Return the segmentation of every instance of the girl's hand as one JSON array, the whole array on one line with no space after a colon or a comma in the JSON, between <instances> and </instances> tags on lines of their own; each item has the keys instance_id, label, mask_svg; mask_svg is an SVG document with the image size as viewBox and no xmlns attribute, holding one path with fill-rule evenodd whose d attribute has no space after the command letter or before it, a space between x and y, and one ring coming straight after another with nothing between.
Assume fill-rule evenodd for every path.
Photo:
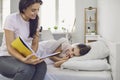
<instances>
[{"instance_id":1,"label":"girl's hand","mask_svg":"<svg viewBox=\"0 0 120 80\"><path fill-rule=\"evenodd\" d=\"M61 59L64 60L68 60L69 58L69 56L65 56Z\"/></svg>"},{"instance_id":2,"label":"girl's hand","mask_svg":"<svg viewBox=\"0 0 120 80\"><path fill-rule=\"evenodd\" d=\"M58 61L54 63L54 66L58 68L62 65L60 64L62 64L68 60L60 60L62 61Z\"/></svg>"},{"instance_id":3,"label":"girl's hand","mask_svg":"<svg viewBox=\"0 0 120 80\"><path fill-rule=\"evenodd\" d=\"M67 50L66 52L66 56L69 56L67 57L72 58L73 56L73 52L72 54L71 50Z\"/></svg>"},{"instance_id":4,"label":"girl's hand","mask_svg":"<svg viewBox=\"0 0 120 80\"><path fill-rule=\"evenodd\" d=\"M30 55L25 58L24 58L23 62L27 64L30 64L35 65L42 62L44 60L39 58L34 59L31 57L36 56L32 54Z\"/></svg>"},{"instance_id":5,"label":"girl's hand","mask_svg":"<svg viewBox=\"0 0 120 80\"><path fill-rule=\"evenodd\" d=\"M73 56L70 54L70 50L67 50L66 53L66 57L72 58L71 57Z\"/></svg>"}]
</instances>

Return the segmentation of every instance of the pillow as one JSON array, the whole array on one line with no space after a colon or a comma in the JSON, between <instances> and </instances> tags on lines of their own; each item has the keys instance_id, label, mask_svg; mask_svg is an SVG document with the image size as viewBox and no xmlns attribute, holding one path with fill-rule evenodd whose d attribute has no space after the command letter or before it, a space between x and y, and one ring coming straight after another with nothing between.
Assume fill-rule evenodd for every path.
<instances>
[{"instance_id":1,"label":"pillow","mask_svg":"<svg viewBox=\"0 0 120 80\"><path fill-rule=\"evenodd\" d=\"M61 69L65 69L78 70L94 70L92 71L101 70L110 70L110 65L108 64L106 59L100 59L98 60L91 60L77 61L69 61L69 60L65 62L61 65Z\"/></svg>"},{"instance_id":2,"label":"pillow","mask_svg":"<svg viewBox=\"0 0 120 80\"><path fill-rule=\"evenodd\" d=\"M87 45L90 45L91 47L91 49L86 55L78 57L74 57L69 60L86 60L97 59L101 59L107 57L109 54L109 49L103 41L95 41L97 42L92 42Z\"/></svg>"}]
</instances>

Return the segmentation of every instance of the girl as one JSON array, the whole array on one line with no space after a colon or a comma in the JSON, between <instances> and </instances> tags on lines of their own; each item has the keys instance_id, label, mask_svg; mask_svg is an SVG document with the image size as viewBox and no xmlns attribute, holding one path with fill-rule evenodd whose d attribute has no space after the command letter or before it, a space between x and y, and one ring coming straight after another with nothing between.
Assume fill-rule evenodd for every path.
<instances>
[{"instance_id":1,"label":"girl","mask_svg":"<svg viewBox=\"0 0 120 80\"><path fill-rule=\"evenodd\" d=\"M63 38L62 38L58 40L49 40L40 42L39 45L40 48L38 50L39 53L37 53L37 56L40 57L50 54L54 53L55 52L59 52L61 53L54 56L48 58L46 59L45 60L47 64L51 63L51 59L53 61L52 64L53 62L56 67L60 67L61 64L66 61L70 58L74 56L82 56L86 54L90 51L91 47L87 45L83 44L77 43L70 45L67 39ZM50 61L49 59L50 58Z\"/></svg>"}]
</instances>

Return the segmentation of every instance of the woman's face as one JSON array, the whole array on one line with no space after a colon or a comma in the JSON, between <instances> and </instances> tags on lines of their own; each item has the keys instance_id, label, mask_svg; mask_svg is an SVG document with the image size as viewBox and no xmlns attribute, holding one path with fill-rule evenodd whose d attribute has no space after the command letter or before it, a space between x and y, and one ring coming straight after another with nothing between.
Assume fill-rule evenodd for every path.
<instances>
[{"instance_id":1,"label":"woman's face","mask_svg":"<svg viewBox=\"0 0 120 80\"><path fill-rule=\"evenodd\" d=\"M35 19L38 14L40 6L40 3L34 3L34 4L30 6L23 10L24 14L24 17L23 18L27 21L30 19Z\"/></svg>"},{"instance_id":2,"label":"woman's face","mask_svg":"<svg viewBox=\"0 0 120 80\"><path fill-rule=\"evenodd\" d=\"M80 56L80 49L75 45L73 45L68 49L67 54L68 55L70 56L68 57L79 56Z\"/></svg>"}]
</instances>

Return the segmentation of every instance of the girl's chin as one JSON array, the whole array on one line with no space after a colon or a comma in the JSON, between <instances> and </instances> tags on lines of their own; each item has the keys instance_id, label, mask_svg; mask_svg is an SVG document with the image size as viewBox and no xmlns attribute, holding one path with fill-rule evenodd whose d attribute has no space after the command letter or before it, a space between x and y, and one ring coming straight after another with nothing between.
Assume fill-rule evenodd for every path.
<instances>
[{"instance_id":1,"label":"girl's chin","mask_svg":"<svg viewBox=\"0 0 120 80\"><path fill-rule=\"evenodd\" d=\"M32 18L30 19L34 19L36 18Z\"/></svg>"},{"instance_id":2,"label":"girl's chin","mask_svg":"<svg viewBox=\"0 0 120 80\"><path fill-rule=\"evenodd\" d=\"M35 16L36 17L31 17L31 19L35 19L37 17Z\"/></svg>"}]
</instances>

